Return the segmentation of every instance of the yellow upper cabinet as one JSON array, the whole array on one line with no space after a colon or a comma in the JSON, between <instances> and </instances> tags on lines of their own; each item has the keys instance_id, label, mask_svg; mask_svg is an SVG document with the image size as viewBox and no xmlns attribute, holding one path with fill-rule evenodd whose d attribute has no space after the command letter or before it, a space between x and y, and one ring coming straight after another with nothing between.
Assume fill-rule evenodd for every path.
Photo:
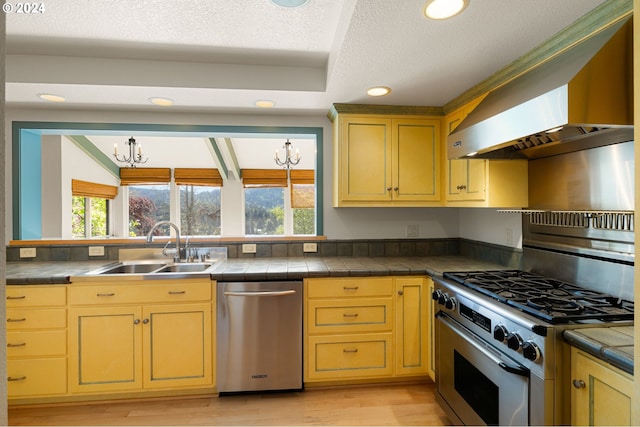
<instances>
[{"instance_id":1,"label":"yellow upper cabinet","mask_svg":"<svg viewBox=\"0 0 640 427\"><path fill-rule=\"evenodd\" d=\"M446 148L443 149L444 179L446 205L464 207L503 207L520 208L528 206L528 160L501 160L465 159L447 160ZM479 98L446 116L442 140L445 147L448 135L455 129L483 98Z\"/></svg>"},{"instance_id":2,"label":"yellow upper cabinet","mask_svg":"<svg viewBox=\"0 0 640 427\"><path fill-rule=\"evenodd\" d=\"M338 114L334 121L334 207L361 206L438 206L441 202L439 161L441 142L441 118L412 115L372 114Z\"/></svg>"}]
</instances>

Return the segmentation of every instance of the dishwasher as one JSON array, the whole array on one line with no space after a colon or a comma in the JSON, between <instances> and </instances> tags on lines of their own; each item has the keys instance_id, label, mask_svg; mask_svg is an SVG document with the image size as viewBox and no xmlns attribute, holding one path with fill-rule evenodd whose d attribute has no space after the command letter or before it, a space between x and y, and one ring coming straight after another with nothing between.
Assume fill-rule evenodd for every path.
<instances>
[{"instance_id":1,"label":"dishwasher","mask_svg":"<svg viewBox=\"0 0 640 427\"><path fill-rule=\"evenodd\" d=\"M216 380L218 392L222 394L255 391L302 390L302 281L267 281L265 282L217 282L217 312L216 316L217 352Z\"/></svg>"}]
</instances>

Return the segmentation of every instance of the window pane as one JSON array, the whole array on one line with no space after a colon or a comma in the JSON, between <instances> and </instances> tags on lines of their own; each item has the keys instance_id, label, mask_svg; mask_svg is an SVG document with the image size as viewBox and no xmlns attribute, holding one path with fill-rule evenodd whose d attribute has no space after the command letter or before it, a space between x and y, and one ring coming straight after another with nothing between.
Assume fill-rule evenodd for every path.
<instances>
[{"instance_id":1,"label":"window pane","mask_svg":"<svg viewBox=\"0 0 640 427\"><path fill-rule=\"evenodd\" d=\"M77 196L73 196L72 201L72 238L85 238L85 197Z\"/></svg>"},{"instance_id":2,"label":"window pane","mask_svg":"<svg viewBox=\"0 0 640 427\"><path fill-rule=\"evenodd\" d=\"M168 183L167 185L143 185L129 186L129 236L145 236L156 222L170 219L170 191ZM159 233L164 231L159 229Z\"/></svg>"},{"instance_id":3,"label":"window pane","mask_svg":"<svg viewBox=\"0 0 640 427\"><path fill-rule=\"evenodd\" d=\"M285 188L280 187L276 188L245 188L245 234L250 235L280 235L284 234L284 194Z\"/></svg>"},{"instance_id":4,"label":"window pane","mask_svg":"<svg viewBox=\"0 0 640 427\"><path fill-rule=\"evenodd\" d=\"M303 234L308 235L315 235L315 185L311 184L291 184L291 201L293 213L293 235L299 235Z\"/></svg>"},{"instance_id":5,"label":"window pane","mask_svg":"<svg viewBox=\"0 0 640 427\"><path fill-rule=\"evenodd\" d=\"M311 208L298 208L293 210L293 234L296 235L315 235L315 209Z\"/></svg>"},{"instance_id":6,"label":"window pane","mask_svg":"<svg viewBox=\"0 0 640 427\"><path fill-rule=\"evenodd\" d=\"M91 204L91 237L106 237L108 234L108 203L107 199L99 198L90 198L89 200Z\"/></svg>"},{"instance_id":7,"label":"window pane","mask_svg":"<svg viewBox=\"0 0 640 427\"><path fill-rule=\"evenodd\" d=\"M181 219L180 228L183 235L199 236L214 235L220 235L221 231L220 212L221 214L220 201L220 187L185 185L180 185L180 213Z\"/></svg>"}]
</instances>

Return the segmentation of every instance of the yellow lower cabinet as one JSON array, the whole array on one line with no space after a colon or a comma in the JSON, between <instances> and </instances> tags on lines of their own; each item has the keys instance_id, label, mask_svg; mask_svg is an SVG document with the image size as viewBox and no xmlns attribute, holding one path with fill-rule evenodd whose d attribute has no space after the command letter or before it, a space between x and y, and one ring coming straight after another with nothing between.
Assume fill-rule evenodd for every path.
<instances>
[{"instance_id":1,"label":"yellow lower cabinet","mask_svg":"<svg viewBox=\"0 0 640 427\"><path fill-rule=\"evenodd\" d=\"M143 369L144 373L143 380L144 388L160 388L205 385L212 384L212 356L211 352L212 338L211 308L210 304L185 304L178 306L155 306L145 307L143 319L144 337L143 353L144 357Z\"/></svg>"},{"instance_id":2,"label":"yellow lower cabinet","mask_svg":"<svg viewBox=\"0 0 640 427\"><path fill-rule=\"evenodd\" d=\"M308 356L309 370L308 379L313 380L357 379L373 377L387 377L393 374L392 359L392 333L383 334L369 334L326 336L317 336L309 337L308 346L309 351Z\"/></svg>"},{"instance_id":3,"label":"yellow lower cabinet","mask_svg":"<svg viewBox=\"0 0 640 427\"><path fill-rule=\"evenodd\" d=\"M16 398L45 398L67 394L67 336L66 285L11 285L6 287L6 321L7 391L9 400Z\"/></svg>"},{"instance_id":4,"label":"yellow lower cabinet","mask_svg":"<svg viewBox=\"0 0 640 427\"><path fill-rule=\"evenodd\" d=\"M615 425L620 426L631 425L631 414L633 390L633 376L572 346L571 363L572 379L571 394L571 425L587 425L594 426Z\"/></svg>"},{"instance_id":5,"label":"yellow lower cabinet","mask_svg":"<svg viewBox=\"0 0 640 427\"><path fill-rule=\"evenodd\" d=\"M142 387L142 307L100 307L70 309L69 334L70 392L88 392L134 390Z\"/></svg>"},{"instance_id":6,"label":"yellow lower cabinet","mask_svg":"<svg viewBox=\"0 0 640 427\"><path fill-rule=\"evenodd\" d=\"M13 398L43 396L53 396L67 393L67 361L66 357L51 358L11 359L7 360L7 391L9 398Z\"/></svg>"},{"instance_id":7,"label":"yellow lower cabinet","mask_svg":"<svg viewBox=\"0 0 640 427\"><path fill-rule=\"evenodd\" d=\"M394 331L395 335L395 375L423 375L428 373L430 355L429 350L429 300L428 289L425 277L414 277L402 278L394 278L396 294L395 298L396 304L395 315L396 319Z\"/></svg>"}]
</instances>

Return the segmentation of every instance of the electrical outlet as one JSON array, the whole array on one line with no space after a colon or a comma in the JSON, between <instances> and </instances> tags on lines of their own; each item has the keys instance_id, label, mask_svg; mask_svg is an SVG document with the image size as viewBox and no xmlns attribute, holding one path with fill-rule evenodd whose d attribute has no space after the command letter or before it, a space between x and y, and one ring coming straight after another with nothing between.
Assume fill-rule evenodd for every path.
<instances>
[{"instance_id":1,"label":"electrical outlet","mask_svg":"<svg viewBox=\"0 0 640 427\"><path fill-rule=\"evenodd\" d=\"M36 256L36 248L20 248L20 258L35 258Z\"/></svg>"},{"instance_id":2,"label":"electrical outlet","mask_svg":"<svg viewBox=\"0 0 640 427\"><path fill-rule=\"evenodd\" d=\"M417 224L408 224L406 228L406 237L409 238L418 238L419 236L419 225Z\"/></svg>"},{"instance_id":3,"label":"electrical outlet","mask_svg":"<svg viewBox=\"0 0 640 427\"><path fill-rule=\"evenodd\" d=\"M513 245L513 230L509 228L508 228L506 229L505 230L505 243L508 245Z\"/></svg>"},{"instance_id":4,"label":"electrical outlet","mask_svg":"<svg viewBox=\"0 0 640 427\"><path fill-rule=\"evenodd\" d=\"M88 249L88 255L91 256L104 256L105 253L104 246L89 246Z\"/></svg>"},{"instance_id":5,"label":"electrical outlet","mask_svg":"<svg viewBox=\"0 0 640 427\"><path fill-rule=\"evenodd\" d=\"M256 252L256 244L243 244L242 247L242 253L249 254L255 254Z\"/></svg>"},{"instance_id":6,"label":"electrical outlet","mask_svg":"<svg viewBox=\"0 0 640 427\"><path fill-rule=\"evenodd\" d=\"M303 252L307 253L314 252L314 253L317 252L317 243L304 243L303 246Z\"/></svg>"}]
</instances>

